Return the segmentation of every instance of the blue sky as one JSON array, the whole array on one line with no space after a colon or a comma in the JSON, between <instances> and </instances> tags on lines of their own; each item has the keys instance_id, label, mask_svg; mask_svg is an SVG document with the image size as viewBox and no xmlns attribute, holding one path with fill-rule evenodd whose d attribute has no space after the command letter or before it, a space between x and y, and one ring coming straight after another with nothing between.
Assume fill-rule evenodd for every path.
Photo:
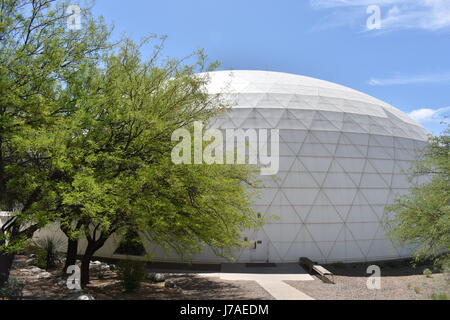
<instances>
[{"instance_id":1,"label":"blue sky","mask_svg":"<svg viewBox=\"0 0 450 320\"><path fill-rule=\"evenodd\" d=\"M94 9L95 15L102 15L108 23L115 25L114 38L125 34L137 40L150 34L167 35L165 55L182 58L198 48L204 48L211 60L219 60L222 64L221 69L247 69L279 71L309 76L342 84L379 98L410 114L436 135L445 127L439 124L450 111L450 0L219 0L167 0L163 1L147 0L97 0ZM380 19L376 16L379 11Z\"/></svg>"}]
</instances>

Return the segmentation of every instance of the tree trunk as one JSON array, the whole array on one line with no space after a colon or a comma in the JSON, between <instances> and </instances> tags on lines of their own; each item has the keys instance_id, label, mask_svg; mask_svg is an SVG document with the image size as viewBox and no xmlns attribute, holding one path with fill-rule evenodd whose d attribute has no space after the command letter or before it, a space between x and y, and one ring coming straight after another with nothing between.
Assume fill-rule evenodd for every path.
<instances>
[{"instance_id":1,"label":"tree trunk","mask_svg":"<svg viewBox=\"0 0 450 320\"><path fill-rule=\"evenodd\" d=\"M65 265L63 269L63 273L66 274L68 267L76 264L76 260L78 252L78 240L73 240L69 238L68 240L66 254L66 258Z\"/></svg>"},{"instance_id":2,"label":"tree trunk","mask_svg":"<svg viewBox=\"0 0 450 320\"><path fill-rule=\"evenodd\" d=\"M87 285L90 281L90 262L94 252L93 250L89 248L89 244L88 247L85 252L82 259L81 266L81 286L83 286Z\"/></svg>"},{"instance_id":3,"label":"tree trunk","mask_svg":"<svg viewBox=\"0 0 450 320\"><path fill-rule=\"evenodd\" d=\"M78 238L72 239L71 237L73 232L78 231L79 231L82 226L82 225L81 221L78 221L73 229L69 227L65 227L61 226L61 229L68 239L67 245L65 265L63 269L63 273L66 274L68 267L76 264L77 255L78 253L78 244L79 240Z\"/></svg>"},{"instance_id":4,"label":"tree trunk","mask_svg":"<svg viewBox=\"0 0 450 320\"><path fill-rule=\"evenodd\" d=\"M10 272L13 262L15 255L13 254L5 254L1 252L0 253L0 287L1 287L7 282L9 278Z\"/></svg>"},{"instance_id":5,"label":"tree trunk","mask_svg":"<svg viewBox=\"0 0 450 320\"><path fill-rule=\"evenodd\" d=\"M96 251L101 248L104 244L106 242L107 238L101 238L98 240L92 241L88 241L88 244L82 259L81 270L81 285L83 286L87 285L90 281L90 273L89 275L90 262Z\"/></svg>"}]
</instances>

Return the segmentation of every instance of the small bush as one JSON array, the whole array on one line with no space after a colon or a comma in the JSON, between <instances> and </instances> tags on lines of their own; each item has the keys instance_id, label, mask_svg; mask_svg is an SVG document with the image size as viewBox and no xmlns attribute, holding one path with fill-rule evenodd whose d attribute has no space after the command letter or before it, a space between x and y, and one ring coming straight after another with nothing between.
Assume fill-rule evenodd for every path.
<instances>
[{"instance_id":1,"label":"small bush","mask_svg":"<svg viewBox=\"0 0 450 320\"><path fill-rule=\"evenodd\" d=\"M428 269L425 269L423 272L423 276L424 274L427 278L431 278L431 277L433 273L430 269L426 268Z\"/></svg>"},{"instance_id":2,"label":"small bush","mask_svg":"<svg viewBox=\"0 0 450 320\"><path fill-rule=\"evenodd\" d=\"M432 300L449 300L449 297L445 294L433 294L431 297Z\"/></svg>"},{"instance_id":3,"label":"small bush","mask_svg":"<svg viewBox=\"0 0 450 320\"><path fill-rule=\"evenodd\" d=\"M0 288L0 299L8 299L17 300L22 298L23 297L23 293L22 293L24 286L24 284L13 277L9 277L9 280L1 287Z\"/></svg>"},{"instance_id":4,"label":"small bush","mask_svg":"<svg viewBox=\"0 0 450 320\"><path fill-rule=\"evenodd\" d=\"M135 230L129 229L124 233L117 249L116 248L115 254L119 255L136 256L144 256L146 252L141 239L139 235Z\"/></svg>"},{"instance_id":5,"label":"small bush","mask_svg":"<svg viewBox=\"0 0 450 320\"><path fill-rule=\"evenodd\" d=\"M37 266L43 269L47 270L51 270L56 268L59 260L59 252L62 248L62 241L51 237L46 237L48 238L39 239L35 241L36 252L37 258Z\"/></svg>"},{"instance_id":6,"label":"small bush","mask_svg":"<svg viewBox=\"0 0 450 320\"><path fill-rule=\"evenodd\" d=\"M126 260L119 263L118 268L118 272L119 278L123 287L126 292L132 292L136 291L140 288L141 284L145 279L147 274L145 264L144 262L136 261Z\"/></svg>"}]
</instances>

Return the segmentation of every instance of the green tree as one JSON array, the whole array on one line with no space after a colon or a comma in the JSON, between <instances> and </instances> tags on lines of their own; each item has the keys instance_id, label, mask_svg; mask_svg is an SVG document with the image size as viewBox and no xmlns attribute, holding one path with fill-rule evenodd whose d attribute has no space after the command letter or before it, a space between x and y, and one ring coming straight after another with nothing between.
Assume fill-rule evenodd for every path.
<instances>
[{"instance_id":1,"label":"green tree","mask_svg":"<svg viewBox=\"0 0 450 320\"><path fill-rule=\"evenodd\" d=\"M58 4L53 0L0 0L0 206L3 211L15 212L0 228L0 286L7 280L14 255L32 236L35 231L53 219L57 212L51 210L55 203L55 194L52 189L50 181L58 176L58 172L53 170L51 161L45 152L52 141L53 128L60 118L66 117L76 105L69 95L64 94L67 83L83 74L88 67L94 65L108 45L109 32L103 24L90 16L89 11L82 11L82 29L78 31L67 30L67 4L63 3Z\"/></svg>"},{"instance_id":2,"label":"green tree","mask_svg":"<svg viewBox=\"0 0 450 320\"><path fill-rule=\"evenodd\" d=\"M388 215L387 224L390 236L404 245L409 246L415 249L417 259L430 258L434 259L436 263L446 269L450 268L450 258L449 254L450 248L450 139L449 135L450 129L448 129L440 136L432 137L421 158L414 166L411 175L412 188L410 193L396 200L395 204L387 208Z\"/></svg>"},{"instance_id":3,"label":"green tree","mask_svg":"<svg viewBox=\"0 0 450 320\"><path fill-rule=\"evenodd\" d=\"M171 157L172 150L176 143L171 140L173 131L182 128L191 128L195 121L207 121L225 109L219 96L210 96L204 91L208 78L195 76L195 72L209 70L214 67L206 64L204 55L200 52L196 55L198 62L192 65L172 59L162 63L159 58L160 45L149 59L142 60L139 47L130 41L124 41L119 51L108 55L101 67L94 70L87 86L92 94L80 98L77 102L77 110L60 122L50 154L54 165L65 178L54 180L52 184L56 194L61 198L59 212L67 212L60 218L62 224L70 227L77 235L86 237L88 243L82 259L81 274L83 286L89 282L89 261L113 234L132 228L147 234L149 240L187 255L209 246L225 257L231 249L244 245L240 234L245 230L259 226L260 222L250 205L249 194L255 184L251 168L246 166L202 165L173 165Z\"/></svg>"},{"instance_id":4,"label":"green tree","mask_svg":"<svg viewBox=\"0 0 450 320\"><path fill-rule=\"evenodd\" d=\"M186 60L160 59L161 45L157 45L149 59L141 59L141 47L126 39L113 48L108 43L109 32L103 24L91 17L88 10L84 11L82 28L78 31L67 30L66 6L57 4L51 0L0 0L0 200L3 210L15 212L0 229L0 285L7 280L14 255L32 237L34 232L51 222L60 222L62 230L69 236L67 264L74 264L80 236L89 241L82 259L82 284L89 283L89 261L112 235L131 228L146 234L150 240L187 255L209 245L220 255L227 256L232 248L242 246L241 233L245 230L257 227L262 223L250 207L249 194L255 184L251 168L244 166L175 166L171 160L171 152L176 143L170 140L172 133L179 128L191 128L195 121L207 121L227 108L218 97L205 94L207 78L195 76L195 72L211 70L215 65L207 65L205 56L199 52Z\"/></svg>"}]
</instances>

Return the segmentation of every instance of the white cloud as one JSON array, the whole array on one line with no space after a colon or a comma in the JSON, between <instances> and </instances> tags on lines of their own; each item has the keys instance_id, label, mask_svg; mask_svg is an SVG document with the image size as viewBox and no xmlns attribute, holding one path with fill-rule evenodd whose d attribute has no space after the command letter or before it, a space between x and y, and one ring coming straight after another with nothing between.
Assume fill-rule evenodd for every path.
<instances>
[{"instance_id":1,"label":"white cloud","mask_svg":"<svg viewBox=\"0 0 450 320\"><path fill-rule=\"evenodd\" d=\"M381 6L405 2L405 0L310 0L310 3L313 8L331 8L340 7L355 6L359 6L380 5Z\"/></svg>"},{"instance_id":2,"label":"white cloud","mask_svg":"<svg viewBox=\"0 0 450 320\"><path fill-rule=\"evenodd\" d=\"M412 111L409 115L412 118L418 122L423 124L430 123L436 123L447 122L450 115L450 107L444 107L446 108L434 109L425 108Z\"/></svg>"},{"instance_id":3,"label":"white cloud","mask_svg":"<svg viewBox=\"0 0 450 320\"><path fill-rule=\"evenodd\" d=\"M443 73L439 74L431 74L417 75L413 75L405 76L407 75L396 76L389 78L374 78L370 79L367 83L373 86L398 85L416 84L423 83L441 83L450 82L450 73Z\"/></svg>"},{"instance_id":4,"label":"white cloud","mask_svg":"<svg viewBox=\"0 0 450 320\"><path fill-rule=\"evenodd\" d=\"M370 5L379 5L382 13L381 28L383 30L419 29L433 31L445 29L450 29L450 0L310 0L311 7L315 9L330 10L334 10L333 14L330 18L338 16L339 25L354 25L355 14L357 14L360 26L364 25L367 17L366 8ZM327 18L329 25L336 25L336 22L331 22Z\"/></svg>"}]
</instances>

